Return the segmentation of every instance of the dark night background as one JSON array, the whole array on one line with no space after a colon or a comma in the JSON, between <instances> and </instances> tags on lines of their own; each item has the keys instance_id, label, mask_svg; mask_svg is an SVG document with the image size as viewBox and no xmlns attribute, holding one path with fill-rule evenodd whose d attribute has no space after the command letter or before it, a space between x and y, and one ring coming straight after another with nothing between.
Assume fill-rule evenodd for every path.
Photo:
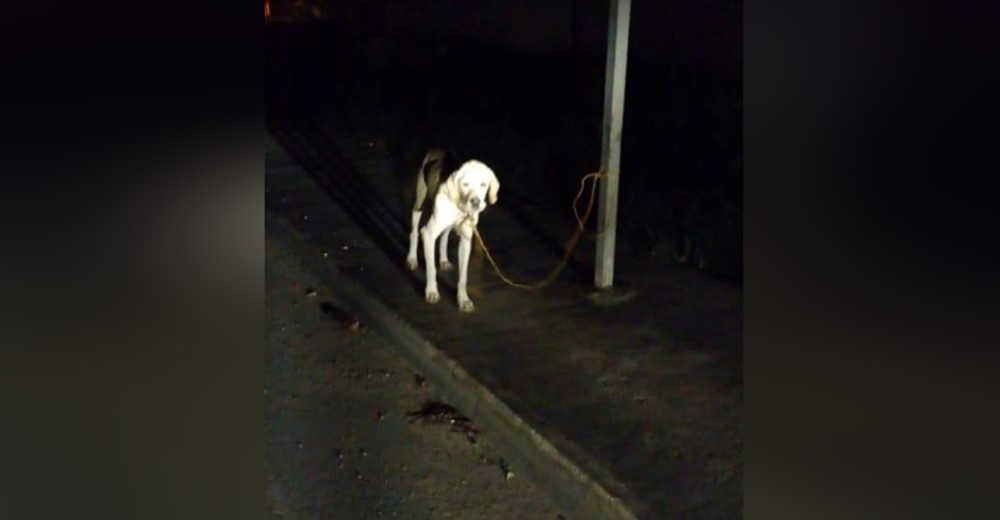
<instances>
[{"instance_id":1,"label":"dark night background","mask_svg":"<svg viewBox=\"0 0 1000 520\"><path fill-rule=\"evenodd\" d=\"M426 146L444 144L493 165L508 189L532 196L537 204L566 215L581 176L599 168L608 2L594 0L530 1L331 1L275 0L265 29L267 122L271 128L306 118L334 115L363 136L386 146L403 171L415 167ZM667 260L685 262L708 273L742 284L743 201L742 132L742 4L732 0L692 2L637 0L632 4L618 225L620 239Z\"/></svg>"},{"instance_id":2,"label":"dark night background","mask_svg":"<svg viewBox=\"0 0 1000 520\"><path fill-rule=\"evenodd\" d=\"M262 510L261 352L262 292L264 181L259 134L260 6L176 3L13 3L4 12L4 157L7 235L3 353L5 410L4 509L19 517L138 518L168 511L178 518L249 518ZM761 4L746 11L746 104L755 108L745 126L753 176L753 253L746 261L754 276L746 369L753 381L748 518L987 518L996 507L996 363L995 247L994 192L977 179L996 171L996 20L966 5L808 2L777 8ZM268 124L310 115L319 101L342 112L397 111L394 117L354 118L385 137L396 123L406 148L452 136L465 153L489 155L526 171L523 183L559 174L572 180L550 187L570 192L579 175L596 167L603 84L604 2L447 2L395 4L370 0L328 3L323 22L280 23L309 11L275 0L273 22L265 26ZM679 213L666 196L733 191L737 219L704 218L715 226L742 219L742 6L697 2L633 1L620 224L623 235L643 206ZM444 118L471 120L537 155L501 140L474 142L470 129L449 127ZM492 56L456 42L460 36L494 44ZM456 72L463 63L492 75L475 81ZM514 52L530 49L505 70L496 55ZM408 22L419 16L451 29L451 34ZM657 227L671 248L677 234L666 220ZM426 101L430 84L452 87ZM714 149L712 130L732 136ZM433 101L437 126L423 119ZM530 36L515 39L510 19ZM542 59L555 56L573 75ZM425 36L405 39L404 25ZM710 117L713 108L733 117ZM494 104L474 104L473 94Z\"/></svg>"}]
</instances>

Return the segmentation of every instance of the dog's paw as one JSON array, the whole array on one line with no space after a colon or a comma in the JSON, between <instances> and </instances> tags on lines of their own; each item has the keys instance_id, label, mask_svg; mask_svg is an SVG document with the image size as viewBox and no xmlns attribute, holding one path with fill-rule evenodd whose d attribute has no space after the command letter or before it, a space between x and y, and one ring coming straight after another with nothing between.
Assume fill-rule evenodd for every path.
<instances>
[{"instance_id":1,"label":"dog's paw","mask_svg":"<svg viewBox=\"0 0 1000 520\"><path fill-rule=\"evenodd\" d=\"M465 300L459 303L459 311L468 313L475 312L475 306L471 300Z\"/></svg>"},{"instance_id":2,"label":"dog's paw","mask_svg":"<svg viewBox=\"0 0 1000 520\"><path fill-rule=\"evenodd\" d=\"M435 289L429 289L425 291L425 298L426 302L432 304L440 302L440 296L439 292Z\"/></svg>"},{"instance_id":3,"label":"dog's paw","mask_svg":"<svg viewBox=\"0 0 1000 520\"><path fill-rule=\"evenodd\" d=\"M439 267L440 271L449 271L453 269L453 265L450 261L446 260L442 260L439 264Z\"/></svg>"},{"instance_id":4,"label":"dog's paw","mask_svg":"<svg viewBox=\"0 0 1000 520\"><path fill-rule=\"evenodd\" d=\"M407 257L406 261L407 265L410 270L417 270L418 268L418 262L417 258L413 257Z\"/></svg>"}]
</instances>

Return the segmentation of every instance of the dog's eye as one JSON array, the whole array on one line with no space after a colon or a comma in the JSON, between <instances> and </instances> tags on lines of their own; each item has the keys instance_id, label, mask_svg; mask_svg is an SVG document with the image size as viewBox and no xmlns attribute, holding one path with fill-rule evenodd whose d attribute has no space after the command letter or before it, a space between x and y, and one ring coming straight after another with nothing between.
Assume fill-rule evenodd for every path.
<instances>
[{"instance_id":1,"label":"dog's eye","mask_svg":"<svg viewBox=\"0 0 1000 520\"><path fill-rule=\"evenodd\" d=\"M481 182L480 187L486 187L486 183L482 183Z\"/></svg>"},{"instance_id":2,"label":"dog's eye","mask_svg":"<svg viewBox=\"0 0 1000 520\"><path fill-rule=\"evenodd\" d=\"M460 185L462 185L462 187L468 187L468 182L464 182Z\"/></svg>"}]
</instances>

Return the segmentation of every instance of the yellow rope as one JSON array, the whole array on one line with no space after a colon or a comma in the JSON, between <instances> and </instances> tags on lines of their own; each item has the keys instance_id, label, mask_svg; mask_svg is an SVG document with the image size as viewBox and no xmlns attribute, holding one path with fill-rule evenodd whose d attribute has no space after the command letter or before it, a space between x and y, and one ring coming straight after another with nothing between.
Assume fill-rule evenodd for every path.
<instances>
[{"instance_id":1,"label":"yellow rope","mask_svg":"<svg viewBox=\"0 0 1000 520\"><path fill-rule=\"evenodd\" d=\"M585 232L585 225L591 214L596 194L597 181L604 175L600 172L592 172L581 178L579 191L574 199L573 206L574 215L577 222L577 228L564 248L564 254L562 258L550 274L543 280L530 284L523 284L514 281L504 274L490 253L477 227L472 228L480 246L499 277L506 283L514 287L525 289L536 289L546 286L555 280L566 266L574 250ZM579 200L583 193L587 180L592 180L589 201L583 216L580 216L577 205ZM599 232L593 236L599 236Z\"/></svg>"}]
</instances>

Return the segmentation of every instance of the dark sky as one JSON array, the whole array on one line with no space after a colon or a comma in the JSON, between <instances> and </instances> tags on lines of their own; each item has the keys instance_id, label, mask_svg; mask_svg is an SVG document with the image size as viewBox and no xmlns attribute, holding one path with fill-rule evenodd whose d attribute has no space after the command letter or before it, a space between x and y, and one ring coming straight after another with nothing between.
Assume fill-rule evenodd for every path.
<instances>
[{"instance_id":1,"label":"dark sky","mask_svg":"<svg viewBox=\"0 0 1000 520\"><path fill-rule=\"evenodd\" d=\"M327 3L331 18L356 27L379 27L386 30L411 29L452 34L483 42L541 52L563 52L575 48L585 50L595 56L602 56L606 41L609 0L307 0ZM660 64L679 64L703 70L711 75L735 78L742 74L742 0L632 0L630 57ZM295 0L271 0L275 11Z\"/></svg>"}]
</instances>

